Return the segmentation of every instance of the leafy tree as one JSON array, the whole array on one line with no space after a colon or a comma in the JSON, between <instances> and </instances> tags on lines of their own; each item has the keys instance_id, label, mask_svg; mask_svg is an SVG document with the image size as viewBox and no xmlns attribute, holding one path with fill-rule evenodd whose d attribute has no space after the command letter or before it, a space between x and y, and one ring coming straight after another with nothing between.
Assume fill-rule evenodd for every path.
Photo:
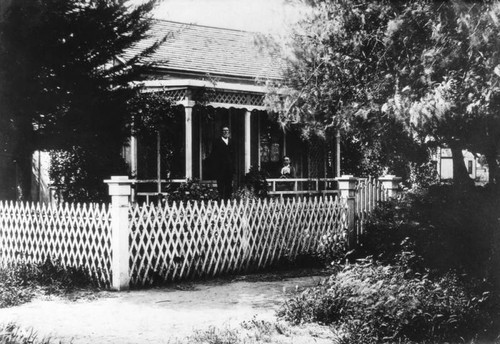
<instances>
[{"instance_id":1,"label":"leafy tree","mask_svg":"<svg viewBox=\"0 0 500 344\"><path fill-rule=\"evenodd\" d=\"M404 41L409 38L407 23L416 21L419 27L424 28L422 35L425 39L425 45L418 46L412 53L418 53L417 63L410 66L408 79L397 88L386 104L389 111L409 122L412 127L422 135L438 144L450 147L453 154L454 172L455 182L466 183L468 179L461 151L465 149L486 155L490 169L490 182L498 182L497 161L500 144L500 116L497 111L499 98L498 75L500 52L499 42L500 26L498 19L500 12L500 5L499 1L471 2L450 1L437 3L421 1L419 7L406 9L400 16L392 21L395 27L389 40L387 57L407 52L399 45L393 45L397 41ZM419 82L412 84L418 78Z\"/></svg>"},{"instance_id":2,"label":"leafy tree","mask_svg":"<svg viewBox=\"0 0 500 344\"><path fill-rule=\"evenodd\" d=\"M387 24L393 14L393 6L388 2L342 1L309 1L315 8L313 14L302 22L293 35L291 45L294 56L289 60L285 74L286 84L272 88L266 99L272 110L277 111L280 121L302 124L307 135L315 134L321 136L332 134L336 129L342 133L343 156L343 172L355 172L363 174L380 173L385 170L400 174L406 169L399 166L399 157L416 157L414 153L418 148L411 132L388 115L381 112L381 105L393 91L395 79L380 62L380 57L385 53L384 37ZM402 143L390 147L387 142ZM286 95L282 97L278 90Z\"/></svg>"},{"instance_id":3,"label":"leafy tree","mask_svg":"<svg viewBox=\"0 0 500 344\"><path fill-rule=\"evenodd\" d=\"M267 98L272 109L278 112L284 122L300 122L310 131L325 132L331 127L347 133L352 124L365 126L364 121L375 117L383 124L396 120L403 126L393 134L410 139L417 145L449 146L453 152L455 181L459 184L469 184L461 149L468 149L475 153L485 154L493 172L491 181L495 181L500 134L498 107L498 90L499 26L500 6L498 1L473 2L420 0L409 2L387 1L350 1L342 0L316 1L308 1L317 11L301 24L293 39L294 57L288 65L287 73L286 96L281 98L273 89ZM406 145L399 150L405 156Z\"/></svg>"},{"instance_id":4,"label":"leafy tree","mask_svg":"<svg viewBox=\"0 0 500 344\"><path fill-rule=\"evenodd\" d=\"M124 0L16 0L6 9L0 23L0 103L2 107L0 122L10 124L2 127L2 145L10 147L23 173L23 189L29 190L31 154L35 149L60 149L74 153L79 151L78 156L91 156L100 151L105 156L116 156L124 139L127 120L125 102L133 93L123 87L137 75L138 69L133 67L137 61L154 50L161 41L157 42L127 61L118 62L117 57L138 41L146 37L150 26L149 15L155 4L155 0L148 1L136 7L129 7ZM118 168L119 159L101 159L92 160L98 164L93 170L97 173L107 173Z\"/></svg>"}]
</instances>

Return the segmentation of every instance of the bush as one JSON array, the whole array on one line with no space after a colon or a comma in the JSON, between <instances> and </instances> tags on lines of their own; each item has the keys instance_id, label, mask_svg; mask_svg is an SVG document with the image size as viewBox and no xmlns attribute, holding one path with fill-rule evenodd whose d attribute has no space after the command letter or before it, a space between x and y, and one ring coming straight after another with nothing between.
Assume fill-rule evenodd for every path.
<instances>
[{"instance_id":1,"label":"bush","mask_svg":"<svg viewBox=\"0 0 500 344\"><path fill-rule=\"evenodd\" d=\"M202 184L198 179L192 179L194 180L189 180L185 183L179 184L181 185L168 196L168 201L186 202L187 201L203 201L218 200L218 193L216 189L212 186L207 184Z\"/></svg>"},{"instance_id":2,"label":"bush","mask_svg":"<svg viewBox=\"0 0 500 344\"><path fill-rule=\"evenodd\" d=\"M251 166L249 172L244 176L243 181L243 187L250 191L255 197L260 198L266 198L268 195L268 186L265 173L254 166Z\"/></svg>"},{"instance_id":3,"label":"bush","mask_svg":"<svg viewBox=\"0 0 500 344\"><path fill-rule=\"evenodd\" d=\"M37 264L14 264L8 267L0 268L0 308L15 306L30 301L37 293L50 294L59 294L68 293L80 288L95 288L97 285L86 272L80 269L70 267L66 268L62 267L58 262L52 262L49 258L45 262Z\"/></svg>"},{"instance_id":4,"label":"bush","mask_svg":"<svg viewBox=\"0 0 500 344\"><path fill-rule=\"evenodd\" d=\"M38 338L37 333L31 329L27 330L21 328L15 324L11 323L8 324L0 325L0 344L50 344L51 342L50 338Z\"/></svg>"},{"instance_id":5,"label":"bush","mask_svg":"<svg viewBox=\"0 0 500 344\"><path fill-rule=\"evenodd\" d=\"M429 188L407 193L399 200L392 200L377 207L369 217L358 253L360 257L372 256L386 263L394 263L402 250L404 242L411 244L418 257L421 270L428 268L437 273L445 273L451 270L466 273L474 277L485 278L498 285L499 252L500 248L498 208L500 210L500 196L491 190L479 187L463 192L459 192L451 186L434 186Z\"/></svg>"},{"instance_id":6,"label":"bush","mask_svg":"<svg viewBox=\"0 0 500 344\"><path fill-rule=\"evenodd\" d=\"M348 264L318 287L309 289L288 301L279 312L279 316L296 324L306 322L316 322L335 325L339 330L339 343L372 343L397 342L407 340L421 342L460 342L485 335L493 326L490 319L494 317L487 301L489 296L487 292L472 292L463 286L455 275L449 274L433 280L428 275L412 274L402 266L385 266L376 264L368 259L356 264Z\"/></svg>"},{"instance_id":7,"label":"bush","mask_svg":"<svg viewBox=\"0 0 500 344\"><path fill-rule=\"evenodd\" d=\"M413 189L423 188L427 188L431 186L439 183L439 177L437 169L435 165L432 161L429 161L421 164L411 163L409 165L409 176L408 181Z\"/></svg>"}]
</instances>

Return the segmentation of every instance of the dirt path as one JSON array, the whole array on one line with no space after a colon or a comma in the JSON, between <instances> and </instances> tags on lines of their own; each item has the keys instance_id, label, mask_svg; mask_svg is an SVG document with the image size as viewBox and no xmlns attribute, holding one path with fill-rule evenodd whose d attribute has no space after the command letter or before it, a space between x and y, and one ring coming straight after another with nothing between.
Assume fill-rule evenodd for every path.
<instances>
[{"instance_id":1,"label":"dirt path","mask_svg":"<svg viewBox=\"0 0 500 344\"><path fill-rule=\"evenodd\" d=\"M323 277L318 275L309 276L257 275L241 277L231 281L223 280L192 284L181 284L175 287L115 293L111 292L100 292L97 297L84 297L74 301L58 298L53 298L48 300L38 299L27 304L12 308L0 309L0 324L14 322L24 328L32 328L41 337L49 336L57 342L80 344L90 343L172 343L176 340L192 335L194 330L205 330L212 326L220 328L234 328L256 316L260 320L276 321L275 313L285 298L298 289L318 284Z\"/></svg>"}]
</instances>

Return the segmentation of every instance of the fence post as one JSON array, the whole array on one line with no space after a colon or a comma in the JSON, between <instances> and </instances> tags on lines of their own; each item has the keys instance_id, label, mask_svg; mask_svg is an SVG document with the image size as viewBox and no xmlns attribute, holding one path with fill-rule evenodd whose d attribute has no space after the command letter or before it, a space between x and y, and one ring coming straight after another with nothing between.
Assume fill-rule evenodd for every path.
<instances>
[{"instance_id":1,"label":"fence post","mask_svg":"<svg viewBox=\"0 0 500 344\"><path fill-rule=\"evenodd\" d=\"M393 175L387 175L379 178L379 181L382 183L383 189L387 191L387 197L390 198L394 198L398 196L399 190L399 183L400 183L402 179L401 177L397 177Z\"/></svg>"},{"instance_id":2,"label":"fence post","mask_svg":"<svg viewBox=\"0 0 500 344\"><path fill-rule=\"evenodd\" d=\"M347 207L348 238L348 244L349 248L354 248L356 244L357 240L357 234L355 225L356 193L356 187L358 179L351 175L343 175L342 177L336 178L340 195L341 198L346 199Z\"/></svg>"},{"instance_id":3,"label":"fence post","mask_svg":"<svg viewBox=\"0 0 500 344\"><path fill-rule=\"evenodd\" d=\"M130 275L129 266L129 211L129 205L131 193L131 180L128 179L128 176L112 176L111 179L103 181L109 185L109 194L112 200L111 209L111 226L112 270L112 277L111 286L113 290L121 291L129 288Z\"/></svg>"}]
</instances>

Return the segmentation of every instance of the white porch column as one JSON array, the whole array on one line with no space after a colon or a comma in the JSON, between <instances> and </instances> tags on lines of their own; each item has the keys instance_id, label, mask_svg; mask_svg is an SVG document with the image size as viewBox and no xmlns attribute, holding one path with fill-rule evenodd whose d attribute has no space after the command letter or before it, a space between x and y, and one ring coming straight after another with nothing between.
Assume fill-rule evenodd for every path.
<instances>
[{"instance_id":1,"label":"white porch column","mask_svg":"<svg viewBox=\"0 0 500 344\"><path fill-rule=\"evenodd\" d=\"M137 140L136 136L132 135L130 138L130 173L132 177L133 178L137 178L137 171L138 167L137 160L138 162L137 149Z\"/></svg>"},{"instance_id":2,"label":"white porch column","mask_svg":"<svg viewBox=\"0 0 500 344\"><path fill-rule=\"evenodd\" d=\"M248 173L250 169L251 163L251 112L247 110L245 113L244 122L244 169L245 173Z\"/></svg>"},{"instance_id":3,"label":"white porch column","mask_svg":"<svg viewBox=\"0 0 500 344\"><path fill-rule=\"evenodd\" d=\"M193 131L192 114L192 107L186 106L185 109L185 179L191 179L193 175L193 139L192 135Z\"/></svg>"},{"instance_id":4,"label":"white porch column","mask_svg":"<svg viewBox=\"0 0 500 344\"><path fill-rule=\"evenodd\" d=\"M336 176L338 178L340 178L341 174L341 165L340 167L341 162L341 158L340 153L341 155L340 138L341 140L340 132L338 129L336 132L336 138L335 142L336 148L336 164L335 162Z\"/></svg>"}]
</instances>

